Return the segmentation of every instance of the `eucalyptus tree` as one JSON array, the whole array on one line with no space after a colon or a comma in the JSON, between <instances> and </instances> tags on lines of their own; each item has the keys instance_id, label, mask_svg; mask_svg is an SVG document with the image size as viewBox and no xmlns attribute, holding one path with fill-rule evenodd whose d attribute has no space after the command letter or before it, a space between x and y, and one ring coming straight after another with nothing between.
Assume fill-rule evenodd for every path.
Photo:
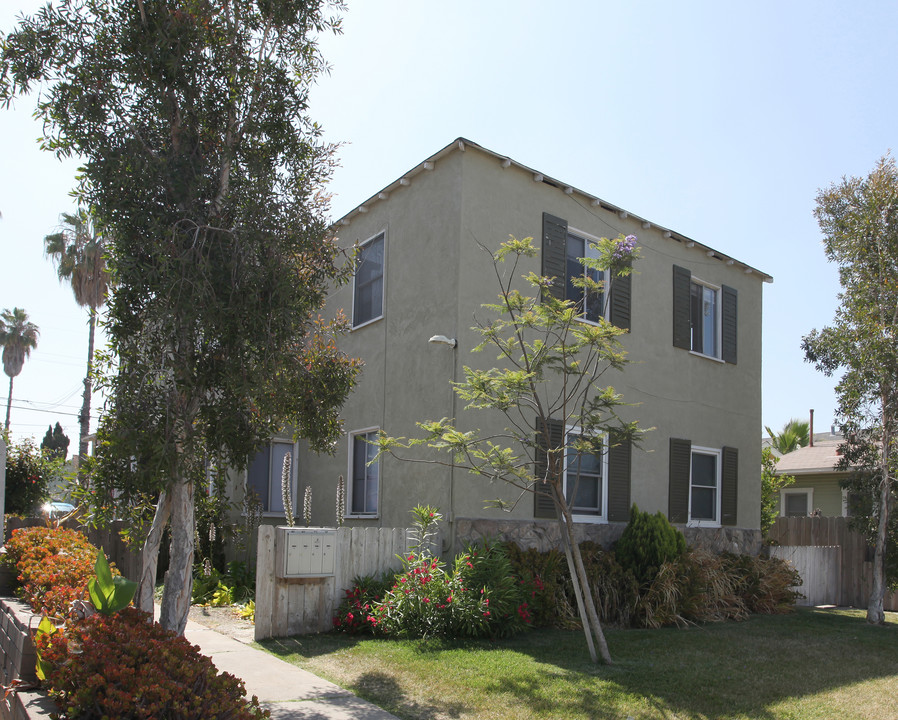
<instances>
[{"instance_id":1,"label":"eucalyptus tree","mask_svg":"<svg viewBox=\"0 0 898 720\"><path fill-rule=\"evenodd\" d=\"M495 350L501 365L483 370L465 366L465 378L453 388L468 410L481 410L505 422L502 429L462 431L453 419L419 422L423 437L410 439L381 435L379 450L402 460L449 465L466 470L489 481L506 483L517 491L516 501L494 499L488 504L501 509L512 507L524 496L536 495L535 503L547 508L557 520L588 648L593 662L597 662L596 647L604 663L612 663L574 531L574 509L588 485L588 468L603 454L629 467L630 449L642 434L636 423L620 420L616 410L625 402L604 377L609 370L623 370L628 360L618 338L627 331L606 320L602 311L593 322L583 322L584 304L556 297L554 279L529 273L523 277L529 292L521 292L520 268L539 253L531 238L511 238L490 254L498 286L498 302L483 305L486 317L478 317L475 329L482 338L475 351ZM603 238L593 245L596 257L581 258L585 275L569 279L585 298L604 298L605 303L632 272L632 262L638 255L635 235L613 239ZM435 459L414 449L424 447L439 452ZM572 427L579 428L575 434L564 430ZM622 502L628 511L628 497Z\"/></svg>"},{"instance_id":2,"label":"eucalyptus tree","mask_svg":"<svg viewBox=\"0 0 898 720\"><path fill-rule=\"evenodd\" d=\"M358 366L337 350L333 334L341 328L317 318L329 283L340 281L348 270L326 228L327 197L321 189L333 166L333 148L322 142L320 127L307 116L308 92L317 74L326 68L315 41L322 33L339 30L342 4L334 0L136 0L62 0L25 19L5 38L0 56L0 101L40 88L37 116L44 121L44 147L62 156L78 156L83 162L76 193L108 235L108 260L115 281L107 312L111 354L105 378L109 399L99 431L101 473L95 481L129 498L139 489L156 499L154 519L146 539L139 604L150 605L162 528L171 524L171 554L162 600L161 623L182 632L190 603L195 520L193 494L206 457L215 456L238 468L275 432L289 425L316 450L330 450L340 431L338 408L350 390Z\"/></svg>"},{"instance_id":3,"label":"eucalyptus tree","mask_svg":"<svg viewBox=\"0 0 898 720\"><path fill-rule=\"evenodd\" d=\"M82 209L73 214L63 213L60 231L44 237L45 254L54 260L60 282L69 282L78 305L89 309L87 363L82 404L79 416L79 442L78 459L79 477L83 483L89 442L93 373L95 333L98 310L104 305L110 281L110 275L105 262L106 242L104 234L98 230L89 213Z\"/></svg>"},{"instance_id":4,"label":"eucalyptus tree","mask_svg":"<svg viewBox=\"0 0 898 720\"><path fill-rule=\"evenodd\" d=\"M801 341L807 359L827 375L842 373L836 388L838 401L837 418L846 441L841 448L840 468L854 470L854 487L867 493L865 525L874 548L872 590L867 612L869 623L884 624L883 598L889 579L886 570L889 555L893 557L897 549L889 546L889 534L895 535L895 522L891 515L895 499L898 464L898 285L898 170L892 157L885 156L867 177L846 177L817 195L815 214L824 237L824 247L827 258L838 265L840 284L839 305L832 325L810 333Z\"/></svg>"},{"instance_id":5,"label":"eucalyptus tree","mask_svg":"<svg viewBox=\"0 0 898 720\"><path fill-rule=\"evenodd\" d=\"M36 348L39 336L39 330L37 326L28 320L28 315L23 309L15 307L11 310L5 309L0 315L0 347L2 347L2 359L4 372L9 376L9 389L5 423L5 430L9 431L10 423L11 404L14 378L20 374L23 368L25 359L30 356L31 351Z\"/></svg>"}]
</instances>

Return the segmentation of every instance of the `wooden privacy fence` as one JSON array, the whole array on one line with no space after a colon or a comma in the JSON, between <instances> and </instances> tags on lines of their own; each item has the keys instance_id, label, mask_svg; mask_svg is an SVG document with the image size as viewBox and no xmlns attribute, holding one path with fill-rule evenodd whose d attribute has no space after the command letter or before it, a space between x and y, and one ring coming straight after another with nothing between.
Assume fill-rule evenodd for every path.
<instances>
[{"instance_id":1,"label":"wooden privacy fence","mask_svg":"<svg viewBox=\"0 0 898 720\"><path fill-rule=\"evenodd\" d=\"M284 540L274 526L259 527L256 574L255 639L321 632L332 629L335 612L355 577L370 575L378 576L388 570L401 569L401 558L408 552L413 543L410 528L337 528L335 542L334 575L322 577L285 578L277 576L275 563L280 554L276 544ZM433 548L439 554L440 542L438 537Z\"/></svg>"},{"instance_id":2,"label":"wooden privacy fence","mask_svg":"<svg viewBox=\"0 0 898 720\"><path fill-rule=\"evenodd\" d=\"M779 544L780 548L772 550L771 554L791 560L803 577L804 586L798 589L809 598L807 604L834 604L846 606L867 607L872 586L872 550L863 536L849 528L849 519L842 517L779 517L775 522L768 535L769 540ZM898 593L886 593L884 600L884 609L893 611L898 610ZM819 582L828 582L828 589L813 597L829 598L820 602L810 602L809 590L813 585L815 594ZM816 561L838 565L838 572L829 571L825 581L819 577L824 574L823 569L813 566ZM823 559L830 555L837 555L839 559ZM805 563L804 572L798 563ZM837 552L828 549L834 547L838 548ZM810 548L800 552L797 548Z\"/></svg>"}]
</instances>

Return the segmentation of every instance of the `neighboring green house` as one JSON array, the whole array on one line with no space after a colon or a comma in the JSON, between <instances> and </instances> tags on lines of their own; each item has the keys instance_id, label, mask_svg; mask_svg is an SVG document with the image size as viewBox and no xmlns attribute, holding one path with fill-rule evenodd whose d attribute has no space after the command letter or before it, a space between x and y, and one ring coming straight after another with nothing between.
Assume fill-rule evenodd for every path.
<instances>
[{"instance_id":1,"label":"neighboring green house","mask_svg":"<svg viewBox=\"0 0 898 720\"><path fill-rule=\"evenodd\" d=\"M781 457L776 468L778 475L790 475L795 477L795 483L780 491L780 517L804 517L815 515L826 517L841 516L846 518L849 514L848 492L840 487L840 482L850 475L850 471L836 470L840 458L838 447L842 441L841 437L830 435L824 439L815 439L814 444L797 449Z\"/></svg>"},{"instance_id":2,"label":"neighboring green house","mask_svg":"<svg viewBox=\"0 0 898 720\"><path fill-rule=\"evenodd\" d=\"M281 464L286 451L294 452L294 500L301 507L304 486L312 487L312 525L333 525L337 476L346 477L346 523L357 527L406 526L411 506L425 502L440 508L449 524L443 536L457 542L498 533L531 546L552 542L556 531L543 505L527 496L508 513L484 509L485 501L500 496L514 502L517 492L449 467L403 463L389 458L369 466L374 450L365 442L381 430L396 436L417 436L416 421L458 416L460 426L489 430L489 416L482 412L465 413L449 385L463 377L463 366L489 367L497 362L493 352L469 353L481 338L471 329L475 317L489 317L480 305L494 301L497 288L491 264L480 245L494 249L510 235L535 238L543 256L518 269L555 276L583 271L578 261L591 238L636 234L643 254L630 281L614 287L608 320L629 330L622 342L632 362L621 374L611 370L605 377L629 404L619 414L651 430L640 449L623 447L595 459L590 486L577 515L581 534L607 544L621 534L632 502L651 512L660 511L686 530L691 541L728 549L758 547L760 507L761 345L762 286L772 278L730 256L463 139L459 138L367 199L333 226L342 248L360 248L355 282L332 289L323 315L344 311L354 329L339 341L344 351L365 361L359 384L342 411L346 434L331 456L316 456L286 436L277 438L251 462L244 481L260 495L270 523L283 518L280 484Z\"/></svg>"}]
</instances>

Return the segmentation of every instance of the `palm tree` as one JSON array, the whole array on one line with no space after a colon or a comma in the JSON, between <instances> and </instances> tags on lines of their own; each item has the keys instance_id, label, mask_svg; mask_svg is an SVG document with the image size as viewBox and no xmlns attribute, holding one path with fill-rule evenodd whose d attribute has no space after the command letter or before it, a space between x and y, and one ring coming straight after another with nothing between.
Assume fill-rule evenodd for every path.
<instances>
[{"instance_id":1,"label":"palm tree","mask_svg":"<svg viewBox=\"0 0 898 720\"><path fill-rule=\"evenodd\" d=\"M11 402L13 387L13 380L22 370L25 359L37 345L39 330L35 324L28 321L28 314L22 309L14 307L12 311L7 309L0 313L0 345L3 349L2 354L2 359L4 371L10 378L8 399L5 424L5 430L9 430L10 422Z\"/></svg>"},{"instance_id":2,"label":"palm tree","mask_svg":"<svg viewBox=\"0 0 898 720\"><path fill-rule=\"evenodd\" d=\"M792 419L784 425L780 433L774 433L769 427L765 426L765 429L771 439L771 446L782 455L786 454L795 450L799 447L806 447L809 443L809 422L798 419Z\"/></svg>"},{"instance_id":3,"label":"palm tree","mask_svg":"<svg viewBox=\"0 0 898 720\"><path fill-rule=\"evenodd\" d=\"M79 418L80 425L79 442L79 474L83 472L84 463L87 457L92 386L92 377L96 320L98 310L105 302L110 279L105 260L105 236L98 230L88 212L80 210L75 214L63 213L60 231L45 237L45 254L53 259L60 282L66 281L70 283L76 301L80 306L89 308L89 330L87 368L84 384L83 402Z\"/></svg>"}]
</instances>

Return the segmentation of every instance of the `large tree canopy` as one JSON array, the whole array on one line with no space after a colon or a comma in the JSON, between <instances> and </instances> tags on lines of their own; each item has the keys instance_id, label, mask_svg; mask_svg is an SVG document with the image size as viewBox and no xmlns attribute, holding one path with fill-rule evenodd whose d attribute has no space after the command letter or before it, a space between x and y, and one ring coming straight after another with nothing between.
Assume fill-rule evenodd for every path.
<instances>
[{"instance_id":1,"label":"large tree canopy","mask_svg":"<svg viewBox=\"0 0 898 720\"><path fill-rule=\"evenodd\" d=\"M898 466L898 314L898 170L892 157L883 157L867 178L848 177L819 193L815 214L824 236L826 257L838 265L841 288L840 301L833 324L802 339L806 358L827 374L843 373L837 388L839 421L846 441L842 449L842 467L856 471L855 488L866 489L870 537L874 544L873 585L867 617L871 623L884 623L883 596L887 580L885 573L891 509L895 499L895 479Z\"/></svg>"},{"instance_id":2,"label":"large tree canopy","mask_svg":"<svg viewBox=\"0 0 898 720\"><path fill-rule=\"evenodd\" d=\"M239 467L262 440L289 424L317 450L329 449L339 430L338 407L350 389L357 367L335 349L333 330L316 317L328 283L342 278L335 244L326 238L326 198L320 189L332 166L332 149L320 141L320 129L307 117L307 89L324 66L314 36L340 27L338 19L327 16L343 7L328 0L158 0L63 0L24 20L3 42L0 69L0 100L39 89L38 115L44 122L45 148L84 159L78 187L80 199L110 236L109 259L115 282L108 323L113 365L106 379L111 399L100 435L110 465L126 463L132 471L121 475L162 496L145 553L154 556L158 529L171 515L172 557L161 608L163 625L182 631L189 603L193 544L192 478L209 454ZM145 561L145 575L155 572L155 561Z\"/></svg>"}]
</instances>

